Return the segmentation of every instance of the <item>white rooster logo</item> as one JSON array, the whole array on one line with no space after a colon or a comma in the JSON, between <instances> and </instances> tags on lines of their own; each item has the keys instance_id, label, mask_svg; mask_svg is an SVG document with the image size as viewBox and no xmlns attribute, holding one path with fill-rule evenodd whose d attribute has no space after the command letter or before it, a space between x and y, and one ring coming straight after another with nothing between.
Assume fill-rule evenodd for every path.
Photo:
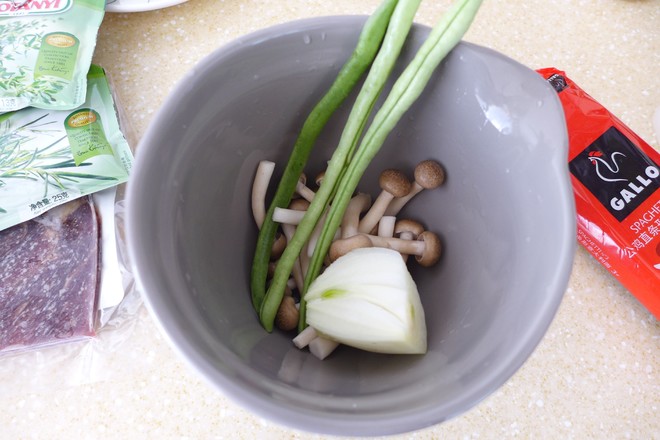
<instances>
[{"instance_id":1,"label":"white rooster logo","mask_svg":"<svg viewBox=\"0 0 660 440\"><path fill-rule=\"evenodd\" d=\"M600 179L606 182L611 182L626 181L629 179L617 178L607 178L601 173L600 164L608 169L611 174L617 174L620 170L619 164L617 163L615 158L618 155L626 157L623 153L619 152L615 152L610 155L611 164L601 157L603 153L599 151L593 151L589 153L589 159L596 169L596 173Z\"/></svg>"}]
</instances>

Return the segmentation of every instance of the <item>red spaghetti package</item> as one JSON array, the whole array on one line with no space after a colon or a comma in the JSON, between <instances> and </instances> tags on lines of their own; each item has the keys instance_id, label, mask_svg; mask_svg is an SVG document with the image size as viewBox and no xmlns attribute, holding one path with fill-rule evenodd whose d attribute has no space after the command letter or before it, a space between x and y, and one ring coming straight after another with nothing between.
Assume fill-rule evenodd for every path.
<instances>
[{"instance_id":1,"label":"red spaghetti package","mask_svg":"<svg viewBox=\"0 0 660 440\"><path fill-rule=\"evenodd\" d=\"M622 122L578 86L563 72L553 68L545 68L537 70L557 91L565 113L569 140L569 168L573 185L577 211L578 241L602 264L646 307L660 320L660 154Z\"/></svg>"}]
</instances>

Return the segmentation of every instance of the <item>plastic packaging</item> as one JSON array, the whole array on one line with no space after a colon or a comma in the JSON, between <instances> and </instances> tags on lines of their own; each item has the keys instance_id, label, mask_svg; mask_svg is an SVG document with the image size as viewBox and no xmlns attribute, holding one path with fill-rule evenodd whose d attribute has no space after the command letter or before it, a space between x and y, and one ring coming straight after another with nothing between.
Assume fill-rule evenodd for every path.
<instances>
[{"instance_id":1,"label":"plastic packaging","mask_svg":"<svg viewBox=\"0 0 660 440\"><path fill-rule=\"evenodd\" d=\"M14 111L30 106L45 109L74 109L85 101L86 75L91 63L99 28L104 15L105 0L0 0L0 112Z\"/></svg>"},{"instance_id":2,"label":"plastic packaging","mask_svg":"<svg viewBox=\"0 0 660 440\"><path fill-rule=\"evenodd\" d=\"M74 199L106 189L127 181L133 161L133 155L121 130L106 76L102 68L93 65L88 74L87 96L85 102L75 110L46 110L30 108L0 115L0 231L36 217L50 209Z\"/></svg>"},{"instance_id":3,"label":"plastic packaging","mask_svg":"<svg viewBox=\"0 0 660 440\"><path fill-rule=\"evenodd\" d=\"M569 164L576 202L578 233L578 241L632 293L656 318L660 318L660 154L622 122L577 85L561 71L551 67L537 70L557 91L565 113L569 139Z\"/></svg>"},{"instance_id":4,"label":"plastic packaging","mask_svg":"<svg viewBox=\"0 0 660 440\"><path fill-rule=\"evenodd\" d=\"M140 294L136 287L127 252L124 231L124 201L125 183L96 193L91 196L99 222L100 258L98 262L98 278L99 284L92 317L89 321L86 314L83 323L92 322L92 327L60 339L39 341L25 345L15 344L0 351L0 381L3 395L22 394L32 391L56 390L64 387L88 383L120 376L140 366L143 361L148 363L148 358L136 357L131 350L132 338L140 329L141 318L145 312ZM137 145L136 138L123 112L118 98L110 87L120 123L121 130L130 145ZM44 215L57 216L57 210ZM3 286L0 272L0 291ZM108 83L112 85L112 79L108 77ZM90 302L85 298L84 306ZM70 275L65 270L64 277Z\"/></svg>"}]
</instances>

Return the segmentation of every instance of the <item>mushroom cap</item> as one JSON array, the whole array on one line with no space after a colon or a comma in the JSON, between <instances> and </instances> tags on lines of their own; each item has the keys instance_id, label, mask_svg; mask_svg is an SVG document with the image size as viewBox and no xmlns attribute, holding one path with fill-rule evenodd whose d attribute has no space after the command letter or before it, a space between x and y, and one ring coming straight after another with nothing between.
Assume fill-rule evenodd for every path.
<instances>
[{"instance_id":1,"label":"mushroom cap","mask_svg":"<svg viewBox=\"0 0 660 440\"><path fill-rule=\"evenodd\" d=\"M396 198L402 197L408 194L412 188L412 184L408 178L401 171L394 169L387 169L382 171L379 177L379 184L381 188L391 194Z\"/></svg>"},{"instance_id":2,"label":"mushroom cap","mask_svg":"<svg viewBox=\"0 0 660 440\"><path fill-rule=\"evenodd\" d=\"M277 261L270 261L268 265L267 274L267 279L271 280L273 276L277 265Z\"/></svg>"},{"instance_id":3,"label":"mushroom cap","mask_svg":"<svg viewBox=\"0 0 660 440\"><path fill-rule=\"evenodd\" d=\"M421 266L428 267L434 265L439 259L441 255L441 242L437 234L430 231L425 231L416 239L419 241L423 241L425 245L422 255L414 257Z\"/></svg>"},{"instance_id":4,"label":"mushroom cap","mask_svg":"<svg viewBox=\"0 0 660 440\"><path fill-rule=\"evenodd\" d=\"M373 245L369 237L363 234L358 234L347 238L334 241L329 250L329 259L334 262L335 260L353 250L359 248L372 247Z\"/></svg>"},{"instance_id":5,"label":"mushroom cap","mask_svg":"<svg viewBox=\"0 0 660 440\"><path fill-rule=\"evenodd\" d=\"M295 329L297 326L299 318L299 312L295 305L295 301L292 296L284 296L278 309L275 319L275 325L280 329L284 331L289 331Z\"/></svg>"},{"instance_id":6,"label":"mushroom cap","mask_svg":"<svg viewBox=\"0 0 660 440\"><path fill-rule=\"evenodd\" d=\"M424 232L424 226L417 221L410 219L400 219L395 223L394 232L394 236L397 237L403 232L411 232L415 240Z\"/></svg>"},{"instance_id":7,"label":"mushroom cap","mask_svg":"<svg viewBox=\"0 0 660 440\"><path fill-rule=\"evenodd\" d=\"M325 176L325 171L322 171L318 173L315 178L315 183L319 188Z\"/></svg>"},{"instance_id":8,"label":"mushroom cap","mask_svg":"<svg viewBox=\"0 0 660 440\"><path fill-rule=\"evenodd\" d=\"M309 207L310 203L307 200L299 198L297 199L292 199L290 203L289 204L289 209L295 210L298 211L306 211Z\"/></svg>"},{"instance_id":9,"label":"mushroom cap","mask_svg":"<svg viewBox=\"0 0 660 440\"><path fill-rule=\"evenodd\" d=\"M278 231L272 246L271 251L271 255L270 260L278 260L281 256L285 249L287 244L286 236L279 231Z\"/></svg>"},{"instance_id":10,"label":"mushroom cap","mask_svg":"<svg viewBox=\"0 0 660 440\"><path fill-rule=\"evenodd\" d=\"M436 161L428 159L421 162L415 167L414 174L415 182L425 189L433 189L439 187L445 181L445 172L441 165Z\"/></svg>"}]
</instances>

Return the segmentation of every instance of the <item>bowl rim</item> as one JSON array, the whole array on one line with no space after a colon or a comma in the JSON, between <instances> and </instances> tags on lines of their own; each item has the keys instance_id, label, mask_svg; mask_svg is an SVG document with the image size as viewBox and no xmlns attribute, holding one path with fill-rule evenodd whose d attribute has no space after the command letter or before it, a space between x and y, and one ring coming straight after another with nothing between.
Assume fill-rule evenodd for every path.
<instances>
[{"instance_id":1,"label":"bowl rim","mask_svg":"<svg viewBox=\"0 0 660 440\"><path fill-rule=\"evenodd\" d=\"M159 136L157 127L165 122L170 110L191 87L193 77L212 71L212 66L236 51L283 34L298 33L335 25L350 26L362 25L368 16L363 15L332 15L294 20L257 30L239 37L216 49L202 59L179 80L154 116L136 150L136 158L126 195L126 230L129 256L138 288L153 319L162 334L177 354L193 370L198 372L210 385L229 397L236 403L261 417L292 428L317 433L335 435L391 435L414 431L440 423L466 412L498 389L515 374L533 353L543 338L556 314L569 281L576 246L575 239L576 222L573 195L567 167L564 173L562 199L567 209L564 210L561 261L565 261L564 270L557 270L551 284L558 287L554 295L548 295L539 309L543 310L516 345L519 351L511 350L510 359L469 393L452 402L454 410L440 414L437 407L427 408L422 412L416 411L414 417L406 413L389 414L382 416L352 417L348 414L323 414L319 411L298 411L268 397L274 390L248 377L258 374L239 370L237 376L223 374L206 358L189 345L180 329L167 325L169 312L162 307L157 294L147 289L149 274L143 271L143 257L139 249L138 214L141 203L137 188L141 187L141 176L145 175L144 169L149 166L148 156L156 154L154 140ZM465 45L489 52L502 59L530 69L505 55L485 47L462 41L458 45ZM565 130L557 136L559 153L568 156L568 136ZM564 114L558 97L555 102L556 110ZM416 28L430 30L428 26L415 23ZM228 350L228 362L235 361ZM252 389L246 393L246 386Z\"/></svg>"}]
</instances>

